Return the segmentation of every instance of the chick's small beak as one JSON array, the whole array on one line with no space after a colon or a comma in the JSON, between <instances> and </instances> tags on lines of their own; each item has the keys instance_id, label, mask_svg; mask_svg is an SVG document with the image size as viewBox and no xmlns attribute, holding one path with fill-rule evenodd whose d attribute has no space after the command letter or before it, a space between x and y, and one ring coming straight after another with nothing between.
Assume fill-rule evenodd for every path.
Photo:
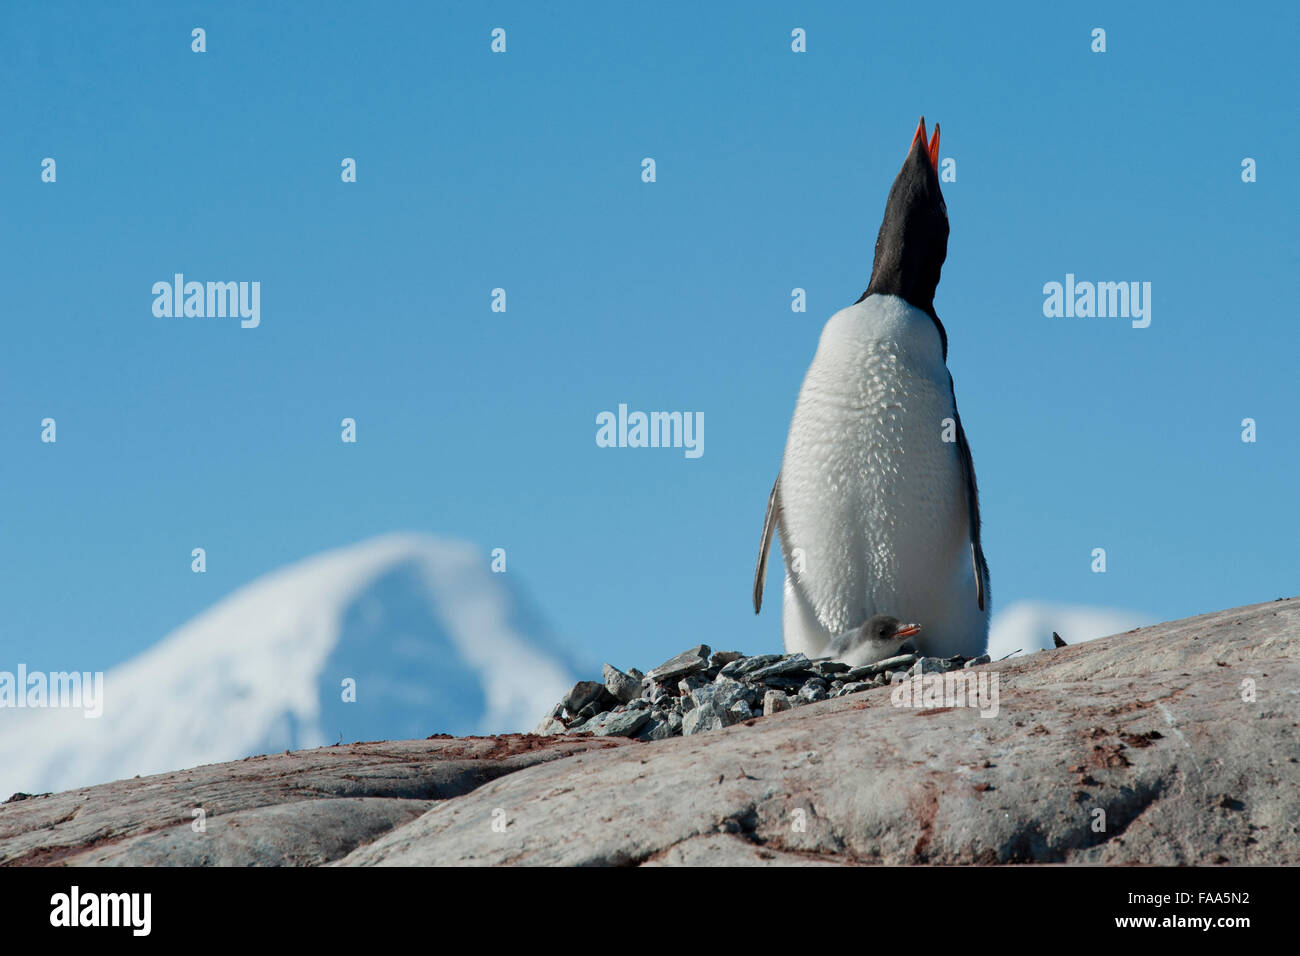
<instances>
[{"instance_id":1,"label":"chick's small beak","mask_svg":"<svg viewBox=\"0 0 1300 956\"><path fill-rule=\"evenodd\" d=\"M919 624L911 623L899 626L895 633L895 637L911 637L923 630Z\"/></svg>"}]
</instances>

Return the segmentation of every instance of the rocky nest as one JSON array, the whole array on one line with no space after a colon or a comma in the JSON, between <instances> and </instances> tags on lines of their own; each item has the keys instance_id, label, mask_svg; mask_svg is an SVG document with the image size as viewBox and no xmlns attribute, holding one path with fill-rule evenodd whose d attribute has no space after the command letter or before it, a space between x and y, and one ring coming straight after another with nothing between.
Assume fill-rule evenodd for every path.
<instances>
[{"instance_id":1,"label":"rocky nest","mask_svg":"<svg viewBox=\"0 0 1300 956\"><path fill-rule=\"evenodd\" d=\"M902 676L949 671L989 662L989 657L943 659L906 654L855 667L835 660L811 660L801 653L748 656L734 651L712 651L708 645L696 645L644 674L633 667L626 672L605 663L602 682L580 680L539 725L535 732L547 735L585 733L655 740L718 729L806 704L880 687Z\"/></svg>"}]
</instances>

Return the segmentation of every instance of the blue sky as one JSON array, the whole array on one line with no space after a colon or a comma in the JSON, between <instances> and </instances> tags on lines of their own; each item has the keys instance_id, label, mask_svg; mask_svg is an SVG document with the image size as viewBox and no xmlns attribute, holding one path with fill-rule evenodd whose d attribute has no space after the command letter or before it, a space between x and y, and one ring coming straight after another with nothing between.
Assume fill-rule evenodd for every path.
<instances>
[{"instance_id":1,"label":"blue sky","mask_svg":"<svg viewBox=\"0 0 1300 956\"><path fill-rule=\"evenodd\" d=\"M1022 597L1126 607L1163 619L1297 593L1296 280L1296 7L1269 3L1211 17L1118 4L1026 5L995 13L976 5L761 4L712 10L698 5L373 4L138 4L128 7L8 2L0 10L0 67L6 92L0 166L6 311L0 343L0 594L6 660L40 668L103 669L141 650L241 584L305 555L391 530L429 531L507 549L509 565L568 645L590 656L646 667L697 641L758 652L780 646L778 556L764 614L755 620L748 597L761 521L799 386L825 319L864 290L884 201L920 114L943 125L941 155L956 160L958 181L944 185L953 234L936 302L980 481L994 610ZM178 271L195 280L259 280L262 323L154 317L150 287ZM1044 318L1042 286L1065 278L1152 282L1152 325L1139 331L1121 319ZM597 448L595 417L616 407L703 412L706 452ZM207 548L208 573L190 573L190 549ZM357 419L357 444L339 441L341 418ZM1107 548L1108 573L1090 572L1092 548ZM340 182L341 158L357 159L358 182ZM507 53L489 52L492 28L507 29ZM190 52L192 27L207 29L207 53ZM790 52L792 28L807 30L808 53ZM44 417L57 419L57 444L39 441ZM1107 53L1090 52L1092 28L1107 29ZM40 182L42 158L57 160L57 183ZM790 311L793 287L807 289L808 312ZM657 183L641 182L642 157L657 160ZM1241 442L1242 418L1258 421L1258 442ZM507 289L507 313L489 310L494 287ZM1242 158L1257 160L1258 182L1241 182Z\"/></svg>"}]
</instances>

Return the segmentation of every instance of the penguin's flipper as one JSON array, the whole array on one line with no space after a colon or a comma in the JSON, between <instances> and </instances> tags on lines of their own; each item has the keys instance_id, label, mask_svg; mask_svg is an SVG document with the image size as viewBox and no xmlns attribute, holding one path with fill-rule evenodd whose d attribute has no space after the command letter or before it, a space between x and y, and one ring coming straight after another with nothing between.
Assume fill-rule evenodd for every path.
<instances>
[{"instance_id":1,"label":"penguin's flipper","mask_svg":"<svg viewBox=\"0 0 1300 956\"><path fill-rule=\"evenodd\" d=\"M978 491L970 449L956 404L955 391L953 391L953 407L959 458L961 463L966 493L968 514L971 557L976 584L978 608L982 611L986 608L986 582L988 578L988 569L981 542L981 521L979 511ZM953 386L951 373L949 373L950 390Z\"/></svg>"},{"instance_id":2,"label":"penguin's flipper","mask_svg":"<svg viewBox=\"0 0 1300 956\"><path fill-rule=\"evenodd\" d=\"M753 590L753 599L755 614L760 612L766 576L768 555L780 508L778 491L780 478L779 472L770 494L763 527L761 543L756 568Z\"/></svg>"}]
</instances>

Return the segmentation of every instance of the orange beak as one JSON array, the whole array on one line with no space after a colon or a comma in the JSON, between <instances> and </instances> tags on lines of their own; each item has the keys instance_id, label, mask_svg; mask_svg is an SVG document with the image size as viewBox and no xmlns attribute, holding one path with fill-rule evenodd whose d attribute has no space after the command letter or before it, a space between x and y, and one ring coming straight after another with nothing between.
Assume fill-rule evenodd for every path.
<instances>
[{"instance_id":1,"label":"orange beak","mask_svg":"<svg viewBox=\"0 0 1300 956\"><path fill-rule=\"evenodd\" d=\"M922 115L909 150L919 141L926 148L932 167L937 171L939 151L939 137L940 133L939 124L935 124L933 135L927 144L926 130L924 117Z\"/></svg>"},{"instance_id":2,"label":"orange beak","mask_svg":"<svg viewBox=\"0 0 1300 956\"><path fill-rule=\"evenodd\" d=\"M922 628L919 624L906 624L899 627L895 632L895 636L902 637L910 637L920 632Z\"/></svg>"}]
</instances>

